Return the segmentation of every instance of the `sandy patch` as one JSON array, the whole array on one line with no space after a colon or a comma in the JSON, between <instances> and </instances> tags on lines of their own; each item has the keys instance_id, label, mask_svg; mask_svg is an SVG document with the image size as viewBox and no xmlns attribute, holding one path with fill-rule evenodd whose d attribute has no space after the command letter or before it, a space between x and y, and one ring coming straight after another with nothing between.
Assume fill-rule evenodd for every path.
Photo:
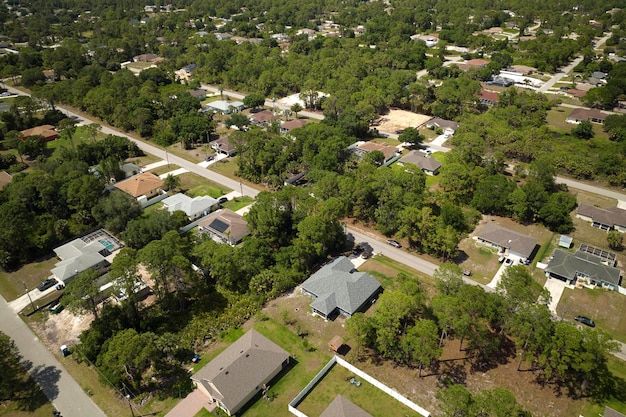
<instances>
[{"instance_id":1,"label":"sandy patch","mask_svg":"<svg viewBox=\"0 0 626 417\"><path fill-rule=\"evenodd\" d=\"M379 131L394 133L398 130L404 129L408 127L414 127L419 128L433 117L403 110L390 110L388 114L383 116L375 122Z\"/></svg>"}]
</instances>

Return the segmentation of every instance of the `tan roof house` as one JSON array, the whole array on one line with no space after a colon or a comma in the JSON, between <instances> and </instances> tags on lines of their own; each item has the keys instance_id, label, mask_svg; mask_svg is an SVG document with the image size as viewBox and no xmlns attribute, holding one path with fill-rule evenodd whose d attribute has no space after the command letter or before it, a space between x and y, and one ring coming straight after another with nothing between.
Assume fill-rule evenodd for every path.
<instances>
[{"instance_id":1,"label":"tan roof house","mask_svg":"<svg viewBox=\"0 0 626 417\"><path fill-rule=\"evenodd\" d=\"M490 61L483 59L478 58L474 59L471 59L465 62L465 65L475 68L480 68L484 67L490 63Z\"/></svg>"},{"instance_id":2,"label":"tan roof house","mask_svg":"<svg viewBox=\"0 0 626 417\"><path fill-rule=\"evenodd\" d=\"M46 141L50 141L58 138L59 136L57 131L55 127L51 125L42 125L21 131L22 137L25 139L32 136L42 136Z\"/></svg>"},{"instance_id":3,"label":"tan roof house","mask_svg":"<svg viewBox=\"0 0 626 417\"><path fill-rule=\"evenodd\" d=\"M320 417L372 417L371 415L360 408L341 395L337 395L327 408L320 415Z\"/></svg>"},{"instance_id":4,"label":"tan roof house","mask_svg":"<svg viewBox=\"0 0 626 417\"><path fill-rule=\"evenodd\" d=\"M191 378L196 387L207 396L209 401L214 403L229 415L234 415L256 395L267 389L269 382L288 366L290 357L289 353L256 331L250 330L195 374Z\"/></svg>"},{"instance_id":5,"label":"tan roof house","mask_svg":"<svg viewBox=\"0 0 626 417\"><path fill-rule=\"evenodd\" d=\"M294 119L285 122L281 124L280 128L280 132L282 133L286 133L294 129L299 128L300 128L306 125L307 121L303 119Z\"/></svg>"},{"instance_id":6,"label":"tan roof house","mask_svg":"<svg viewBox=\"0 0 626 417\"><path fill-rule=\"evenodd\" d=\"M157 195L161 194L164 183L164 180L152 173L148 172L144 172L122 181L116 183L115 187L137 199L144 197L149 199Z\"/></svg>"},{"instance_id":7,"label":"tan roof house","mask_svg":"<svg viewBox=\"0 0 626 417\"><path fill-rule=\"evenodd\" d=\"M361 158L365 155L374 151L378 151L382 152L385 158L385 163L391 159L399 153L398 149L386 143L381 143L371 142L358 142L352 145L350 145L349 150L356 154L357 156Z\"/></svg>"},{"instance_id":8,"label":"tan roof house","mask_svg":"<svg viewBox=\"0 0 626 417\"><path fill-rule=\"evenodd\" d=\"M587 121L600 124L603 124L607 116L608 115L597 109L589 109L577 108L572 111L572 113L566 118L566 122L575 124L579 124L583 121Z\"/></svg>"},{"instance_id":9,"label":"tan roof house","mask_svg":"<svg viewBox=\"0 0 626 417\"><path fill-rule=\"evenodd\" d=\"M227 243L231 245L237 245L249 232L247 223L242 216L229 209L221 209L207 216L199 222L198 226L201 231L208 233L218 242Z\"/></svg>"},{"instance_id":10,"label":"tan roof house","mask_svg":"<svg viewBox=\"0 0 626 417\"><path fill-rule=\"evenodd\" d=\"M217 152L231 157L235 155L236 151L236 145L230 141L229 136L223 136L218 139L210 142L210 147Z\"/></svg>"}]
</instances>

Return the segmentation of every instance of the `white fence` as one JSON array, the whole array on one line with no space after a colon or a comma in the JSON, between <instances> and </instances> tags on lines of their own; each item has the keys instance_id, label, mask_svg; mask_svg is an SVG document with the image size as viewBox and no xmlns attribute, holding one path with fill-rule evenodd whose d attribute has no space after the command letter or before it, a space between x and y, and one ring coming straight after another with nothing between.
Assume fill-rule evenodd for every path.
<instances>
[{"instance_id":1,"label":"white fence","mask_svg":"<svg viewBox=\"0 0 626 417\"><path fill-rule=\"evenodd\" d=\"M406 398L393 389L388 387L369 375L349 363L338 356L334 356L293 400L289 404L288 408L291 413L297 417L309 417L295 408L336 363L337 364L349 370L356 375L397 400L418 413L425 417L429 417L430 413L426 410Z\"/></svg>"},{"instance_id":2,"label":"white fence","mask_svg":"<svg viewBox=\"0 0 626 417\"><path fill-rule=\"evenodd\" d=\"M388 387L380 382L341 358L336 357L337 364L341 365L376 387L394 398L408 407L425 417L427 417L431 414L426 410L404 397L396 391Z\"/></svg>"}]
</instances>

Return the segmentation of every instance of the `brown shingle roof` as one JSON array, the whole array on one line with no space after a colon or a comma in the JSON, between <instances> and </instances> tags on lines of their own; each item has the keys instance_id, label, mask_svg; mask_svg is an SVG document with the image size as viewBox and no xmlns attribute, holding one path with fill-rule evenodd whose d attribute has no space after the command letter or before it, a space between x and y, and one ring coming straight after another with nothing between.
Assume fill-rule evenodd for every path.
<instances>
[{"instance_id":1,"label":"brown shingle roof","mask_svg":"<svg viewBox=\"0 0 626 417\"><path fill-rule=\"evenodd\" d=\"M465 64L471 67L483 67L491 62L483 59L477 58L475 59L471 59L465 62Z\"/></svg>"},{"instance_id":2,"label":"brown shingle roof","mask_svg":"<svg viewBox=\"0 0 626 417\"><path fill-rule=\"evenodd\" d=\"M499 98L498 93L490 91L485 90L481 90L479 97L479 99L484 100L495 102L499 102Z\"/></svg>"},{"instance_id":3,"label":"brown shingle roof","mask_svg":"<svg viewBox=\"0 0 626 417\"><path fill-rule=\"evenodd\" d=\"M296 128L300 128L307 124L306 120L300 119L294 119L289 121L285 122L281 125L281 130L285 131L289 131Z\"/></svg>"},{"instance_id":4,"label":"brown shingle roof","mask_svg":"<svg viewBox=\"0 0 626 417\"><path fill-rule=\"evenodd\" d=\"M272 112L267 110L262 110L260 111L255 113L251 113L249 117L250 120L257 123L266 123L274 121L276 118Z\"/></svg>"},{"instance_id":5,"label":"brown shingle roof","mask_svg":"<svg viewBox=\"0 0 626 417\"><path fill-rule=\"evenodd\" d=\"M572 112L568 118L574 120L586 120L591 121L592 119L596 119L604 121L607 115L603 113L597 109L589 109L576 108Z\"/></svg>"},{"instance_id":6,"label":"brown shingle roof","mask_svg":"<svg viewBox=\"0 0 626 417\"><path fill-rule=\"evenodd\" d=\"M34 127L30 129L23 130L21 132L24 138L27 138L33 136L42 136L47 141L49 141L58 138L58 133L53 125L42 125L40 126Z\"/></svg>"},{"instance_id":7,"label":"brown shingle roof","mask_svg":"<svg viewBox=\"0 0 626 417\"><path fill-rule=\"evenodd\" d=\"M381 151L384 155L386 159L392 156L397 150L396 148L390 145L385 143L366 142L358 146L360 149L366 152Z\"/></svg>"},{"instance_id":8,"label":"brown shingle roof","mask_svg":"<svg viewBox=\"0 0 626 417\"><path fill-rule=\"evenodd\" d=\"M233 414L239 410L233 409L252 392L258 391L258 387L290 356L286 351L254 330L250 330L190 378L196 381L210 381L219 391L216 395Z\"/></svg>"},{"instance_id":9,"label":"brown shingle roof","mask_svg":"<svg viewBox=\"0 0 626 417\"><path fill-rule=\"evenodd\" d=\"M242 216L229 209L222 209L210 214L198 223L198 226L207 230L223 238L230 242L235 243L241 241L244 236L248 235L249 232L247 223Z\"/></svg>"},{"instance_id":10,"label":"brown shingle roof","mask_svg":"<svg viewBox=\"0 0 626 417\"><path fill-rule=\"evenodd\" d=\"M164 181L154 174L149 172L142 173L115 184L115 187L127 193L135 198L137 198L163 186Z\"/></svg>"},{"instance_id":11,"label":"brown shingle roof","mask_svg":"<svg viewBox=\"0 0 626 417\"><path fill-rule=\"evenodd\" d=\"M372 417L371 415L360 408L351 402L341 395L337 395L327 408L323 411L320 417Z\"/></svg>"}]
</instances>

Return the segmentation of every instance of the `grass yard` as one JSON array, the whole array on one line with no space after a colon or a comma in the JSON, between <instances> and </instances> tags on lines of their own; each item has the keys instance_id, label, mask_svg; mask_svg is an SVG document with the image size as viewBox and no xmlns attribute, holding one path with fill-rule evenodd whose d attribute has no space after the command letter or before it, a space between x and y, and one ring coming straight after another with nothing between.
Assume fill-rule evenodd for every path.
<instances>
[{"instance_id":1,"label":"grass yard","mask_svg":"<svg viewBox=\"0 0 626 417\"><path fill-rule=\"evenodd\" d=\"M243 417L271 417L285 415L288 403L300 392L330 358L330 355L319 349L311 349L306 338L299 337L290 329L274 320L270 319L256 322L252 325L256 330L296 357L291 362L291 366L275 380L268 391L268 396L273 399L269 401L260 398L249 406L243 413Z\"/></svg>"},{"instance_id":2,"label":"grass yard","mask_svg":"<svg viewBox=\"0 0 626 417\"><path fill-rule=\"evenodd\" d=\"M566 118L571 114L574 109L562 107L561 106L550 109L547 113L547 123L552 129L562 134L569 134L577 125L566 122ZM598 138L608 139L608 134L603 129L601 125L594 123L592 123L595 136Z\"/></svg>"},{"instance_id":3,"label":"grass yard","mask_svg":"<svg viewBox=\"0 0 626 417\"><path fill-rule=\"evenodd\" d=\"M223 207L229 209L233 211L236 211L253 203L254 199L250 197L246 196L242 197L238 197L223 204Z\"/></svg>"},{"instance_id":4,"label":"grass yard","mask_svg":"<svg viewBox=\"0 0 626 417\"><path fill-rule=\"evenodd\" d=\"M626 343L626 306L626 302L624 302L624 296L615 291L606 290L597 288L593 289L583 288L574 290L566 288L557 307L557 311L560 316L567 320L573 320L574 316L579 315L584 315L593 319L596 323L598 328L607 332L620 341Z\"/></svg>"},{"instance_id":5,"label":"grass yard","mask_svg":"<svg viewBox=\"0 0 626 417\"><path fill-rule=\"evenodd\" d=\"M181 188L185 190L187 195L194 197L207 195L214 198L218 198L231 191L230 189L193 173L185 173L178 176L181 182Z\"/></svg>"},{"instance_id":6,"label":"grass yard","mask_svg":"<svg viewBox=\"0 0 626 417\"><path fill-rule=\"evenodd\" d=\"M210 169L220 174L225 176L236 180L241 181L246 185L261 191L265 191L266 187L261 184L256 184L241 178L235 174L238 169L237 162L237 157L232 158L226 158L221 160L210 166Z\"/></svg>"},{"instance_id":7,"label":"grass yard","mask_svg":"<svg viewBox=\"0 0 626 417\"><path fill-rule=\"evenodd\" d=\"M193 417L213 417L216 415L203 408Z\"/></svg>"},{"instance_id":8,"label":"grass yard","mask_svg":"<svg viewBox=\"0 0 626 417\"><path fill-rule=\"evenodd\" d=\"M174 171L180 168L180 167L174 164L167 164L152 169L148 171L158 176Z\"/></svg>"},{"instance_id":9,"label":"grass yard","mask_svg":"<svg viewBox=\"0 0 626 417\"><path fill-rule=\"evenodd\" d=\"M327 408L337 395L341 395L359 407L373 416L398 417L417 416L417 413L369 383L357 377L361 383L358 387L351 383L349 379L355 376L350 371L336 364L330 370L297 407L298 410L309 416L319 416Z\"/></svg>"},{"instance_id":10,"label":"grass yard","mask_svg":"<svg viewBox=\"0 0 626 417\"><path fill-rule=\"evenodd\" d=\"M0 410L0 417L50 417L54 408L38 385L26 374L26 373L20 387L20 391L10 400L3 401Z\"/></svg>"},{"instance_id":11,"label":"grass yard","mask_svg":"<svg viewBox=\"0 0 626 417\"><path fill-rule=\"evenodd\" d=\"M0 292L7 301L11 301L16 299L24 294L24 283L31 290L51 275L50 271L58 260L53 256L52 257L28 264L15 271L9 273L4 271L0 271Z\"/></svg>"},{"instance_id":12,"label":"grass yard","mask_svg":"<svg viewBox=\"0 0 626 417\"><path fill-rule=\"evenodd\" d=\"M374 276L380 281L383 288L386 288L393 285L395 277L401 272L419 281L425 291L429 294L434 291L434 282L433 278L414 269L402 264L383 255L376 255L359 267L359 271L367 272Z\"/></svg>"}]
</instances>

